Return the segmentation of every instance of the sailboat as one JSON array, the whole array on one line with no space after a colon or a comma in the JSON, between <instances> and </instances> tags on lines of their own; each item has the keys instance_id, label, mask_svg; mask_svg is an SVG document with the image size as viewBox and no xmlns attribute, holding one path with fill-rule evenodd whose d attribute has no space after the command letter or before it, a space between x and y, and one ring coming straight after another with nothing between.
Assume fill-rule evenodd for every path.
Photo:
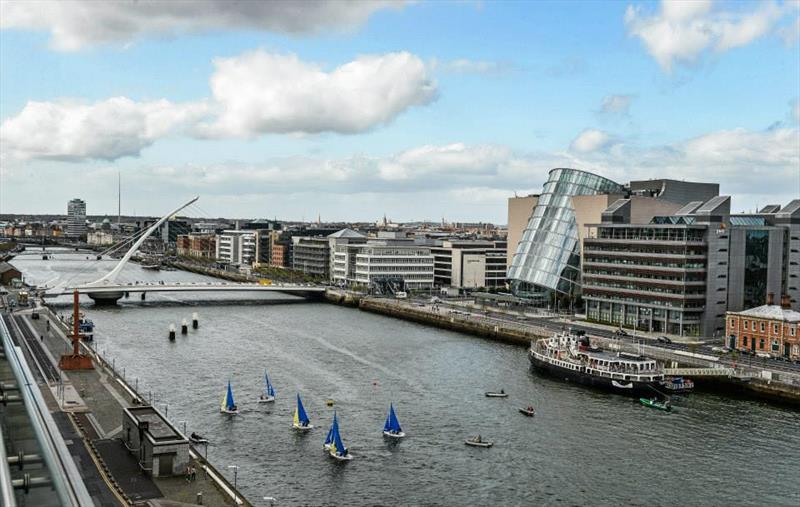
<instances>
[{"instance_id":1,"label":"sailboat","mask_svg":"<svg viewBox=\"0 0 800 507\"><path fill-rule=\"evenodd\" d=\"M387 437L399 439L404 437L405 433L403 432L396 415L392 405L390 402L390 410L387 416L385 424L383 430L383 435Z\"/></svg>"},{"instance_id":2,"label":"sailboat","mask_svg":"<svg viewBox=\"0 0 800 507\"><path fill-rule=\"evenodd\" d=\"M335 411L333 421L325 440L323 447L326 450L330 450L331 445L333 442L333 436L335 431L338 431L338 423L336 413Z\"/></svg>"},{"instance_id":3,"label":"sailboat","mask_svg":"<svg viewBox=\"0 0 800 507\"><path fill-rule=\"evenodd\" d=\"M340 461L348 461L354 458L342 441L340 436L338 423L335 419L331 429L332 435L332 441L329 448L330 456Z\"/></svg>"},{"instance_id":4,"label":"sailboat","mask_svg":"<svg viewBox=\"0 0 800 507\"><path fill-rule=\"evenodd\" d=\"M296 409L294 413L293 422L293 428L298 430L305 431L312 429L314 425L311 425L308 417L304 408L299 394L297 394L297 405Z\"/></svg>"},{"instance_id":5,"label":"sailboat","mask_svg":"<svg viewBox=\"0 0 800 507\"><path fill-rule=\"evenodd\" d=\"M264 374L265 382L265 392L259 397L258 402L261 403L274 402L275 398L275 392L267 374L266 369Z\"/></svg>"},{"instance_id":6,"label":"sailboat","mask_svg":"<svg viewBox=\"0 0 800 507\"><path fill-rule=\"evenodd\" d=\"M232 415L235 415L239 413L238 407L235 404L230 381L228 381L227 393L223 396L220 408L220 412Z\"/></svg>"}]
</instances>

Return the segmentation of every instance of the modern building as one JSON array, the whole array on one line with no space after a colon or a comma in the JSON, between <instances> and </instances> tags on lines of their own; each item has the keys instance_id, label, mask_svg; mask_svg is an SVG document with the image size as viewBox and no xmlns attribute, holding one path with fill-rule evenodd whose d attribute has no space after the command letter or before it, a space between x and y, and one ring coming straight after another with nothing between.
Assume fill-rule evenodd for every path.
<instances>
[{"instance_id":1,"label":"modern building","mask_svg":"<svg viewBox=\"0 0 800 507\"><path fill-rule=\"evenodd\" d=\"M87 232L87 244L94 246L111 246L114 242L114 235L110 232L104 231L100 230L102 231Z\"/></svg>"},{"instance_id":2,"label":"modern building","mask_svg":"<svg viewBox=\"0 0 800 507\"><path fill-rule=\"evenodd\" d=\"M355 263L356 255L359 250L359 245L366 243L367 237L360 233L351 229L346 228L328 235L330 262L330 282L342 285L346 284L347 280L351 280L355 279Z\"/></svg>"},{"instance_id":3,"label":"modern building","mask_svg":"<svg viewBox=\"0 0 800 507\"><path fill-rule=\"evenodd\" d=\"M203 234L191 233L193 234L179 235L176 242L176 250L178 255L211 260L216 259L216 252L217 236L213 234Z\"/></svg>"},{"instance_id":4,"label":"modern building","mask_svg":"<svg viewBox=\"0 0 800 507\"><path fill-rule=\"evenodd\" d=\"M356 243L344 242L335 246L333 251L334 259L333 282L342 285L354 285L382 292L390 291L425 290L432 289L434 284L434 259L429 247L417 244L411 239L389 238L379 238Z\"/></svg>"},{"instance_id":5,"label":"modern building","mask_svg":"<svg viewBox=\"0 0 800 507\"><path fill-rule=\"evenodd\" d=\"M331 250L329 238L325 237L293 236L292 241L292 267L294 270L322 278L326 280L330 280Z\"/></svg>"},{"instance_id":6,"label":"modern building","mask_svg":"<svg viewBox=\"0 0 800 507\"><path fill-rule=\"evenodd\" d=\"M730 196L718 196L706 201L692 201L671 214L653 216L648 223L631 223L637 201L633 199L620 199L603 212L601 224L588 224L583 246L582 271L582 290L588 320L678 335L724 336L726 311L739 311L759 305L771 293L787 294L787 304L797 308L800 270L800 200L793 201L785 207L771 205L754 214L730 214Z\"/></svg>"},{"instance_id":7,"label":"modern building","mask_svg":"<svg viewBox=\"0 0 800 507\"><path fill-rule=\"evenodd\" d=\"M467 288L496 288L505 286L507 265L506 240L452 240L436 241L434 246L429 247L434 258L434 282L436 286L442 287Z\"/></svg>"},{"instance_id":8,"label":"modern building","mask_svg":"<svg viewBox=\"0 0 800 507\"><path fill-rule=\"evenodd\" d=\"M87 231L86 220L86 202L78 198L68 201L67 218L68 223L67 228L67 236L71 238L80 238L85 236Z\"/></svg>"},{"instance_id":9,"label":"modern building","mask_svg":"<svg viewBox=\"0 0 800 507\"><path fill-rule=\"evenodd\" d=\"M788 295L781 296L781 305L774 305L774 296L771 292L767 297L766 304L739 312L727 312L726 325L726 344L729 348L745 351L766 353L776 357L782 356L794 360L800 359L800 312L790 310L790 299Z\"/></svg>"},{"instance_id":10,"label":"modern building","mask_svg":"<svg viewBox=\"0 0 800 507\"><path fill-rule=\"evenodd\" d=\"M601 176L574 169L559 168L551 170L541 195L509 199L509 251L515 252L508 270L508 276L512 290L516 295L536 299L557 295L574 300L581 293L580 280L581 245L586 224L601 222L601 214L622 197L631 201L631 223L648 223L653 216L673 213L691 200L705 202L718 194L718 185L665 179L633 181L626 185L619 184ZM519 225L527 207L534 204L524 229L520 235ZM515 246L516 237L521 238Z\"/></svg>"},{"instance_id":11,"label":"modern building","mask_svg":"<svg viewBox=\"0 0 800 507\"><path fill-rule=\"evenodd\" d=\"M227 230L216 237L216 258L221 262L237 265L250 265L254 262L256 249L257 238L258 234L254 231L240 230Z\"/></svg>"},{"instance_id":12,"label":"modern building","mask_svg":"<svg viewBox=\"0 0 800 507\"><path fill-rule=\"evenodd\" d=\"M611 194L624 195L626 190L623 186L604 177L576 169L556 168L551 171L524 230L508 271L512 289L516 294L540 297L551 290L566 294L574 294L580 277L580 252L579 229L572 196Z\"/></svg>"},{"instance_id":13,"label":"modern building","mask_svg":"<svg viewBox=\"0 0 800 507\"><path fill-rule=\"evenodd\" d=\"M529 195L522 197L513 197L508 199L507 243L507 266L511 266L513 258L519 243L536 205L538 203L539 195Z\"/></svg>"}]
</instances>

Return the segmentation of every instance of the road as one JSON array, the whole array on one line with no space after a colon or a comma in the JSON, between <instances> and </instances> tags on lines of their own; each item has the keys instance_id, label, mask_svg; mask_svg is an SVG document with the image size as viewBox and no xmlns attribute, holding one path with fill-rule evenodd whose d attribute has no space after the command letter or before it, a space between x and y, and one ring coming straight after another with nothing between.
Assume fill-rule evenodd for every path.
<instances>
[{"instance_id":1,"label":"road","mask_svg":"<svg viewBox=\"0 0 800 507\"><path fill-rule=\"evenodd\" d=\"M631 336L617 336L616 332L611 330L573 321L567 323L557 320L562 317L550 316L544 316L538 317L514 315L495 311L488 307L483 312L474 310L463 305L443 300L436 304L430 304L430 298L416 298L407 302L416 306L431 309L438 307L440 312L445 311L458 312L461 316L484 321L494 321L499 324L523 326L535 325L557 333L568 328L578 331L584 331L587 335L609 338L621 338L632 343L643 342L648 345L671 350L688 352L716 357L720 365L732 366L738 365L800 375L800 364L772 358L761 358L740 352L735 360L728 354L719 353L711 350L713 344L705 344L700 346L681 343L660 343L654 337L643 335Z\"/></svg>"}]
</instances>

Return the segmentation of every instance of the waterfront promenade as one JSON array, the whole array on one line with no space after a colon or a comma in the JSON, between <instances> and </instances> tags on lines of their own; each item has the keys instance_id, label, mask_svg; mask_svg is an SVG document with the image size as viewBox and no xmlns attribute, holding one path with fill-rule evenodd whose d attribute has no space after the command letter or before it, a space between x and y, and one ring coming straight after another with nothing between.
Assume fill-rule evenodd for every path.
<instances>
[{"instance_id":1,"label":"waterfront promenade","mask_svg":"<svg viewBox=\"0 0 800 507\"><path fill-rule=\"evenodd\" d=\"M204 449L191 449L192 465L198 470L195 481L187 481L186 476L159 477L155 478L141 471L136 459L125 447L121 439L123 409L149 403L148 395L135 392L137 381L130 383L99 354L82 343L83 352L92 356L95 370L61 372L60 379L54 366L58 357L68 349L67 328L47 307L39 307L39 319L30 319L31 311L16 312L13 318L12 331L25 346L27 359L40 383L40 388L53 414L79 468L82 478L87 484L97 505L168 505L176 507L182 505L251 505L214 467L203 458Z\"/></svg>"}]
</instances>

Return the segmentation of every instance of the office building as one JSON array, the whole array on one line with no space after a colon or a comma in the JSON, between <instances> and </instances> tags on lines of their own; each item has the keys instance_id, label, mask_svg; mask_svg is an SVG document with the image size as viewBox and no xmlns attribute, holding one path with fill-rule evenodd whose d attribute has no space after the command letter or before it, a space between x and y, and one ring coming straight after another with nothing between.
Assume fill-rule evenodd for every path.
<instances>
[{"instance_id":1,"label":"office building","mask_svg":"<svg viewBox=\"0 0 800 507\"><path fill-rule=\"evenodd\" d=\"M176 249L178 256L186 256L201 259L216 259L216 248L217 238L215 234L207 234L193 233L191 234L181 235L177 236Z\"/></svg>"},{"instance_id":2,"label":"office building","mask_svg":"<svg viewBox=\"0 0 800 507\"><path fill-rule=\"evenodd\" d=\"M330 269L331 263L330 254L331 250L329 238L325 236L320 237L298 236L292 237L292 267L294 270L322 278L326 280L330 280Z\"/></svg>"},{"instance_id":3,"label":"office building","mask_svg":"<svg viewBox=\"0 0 800 507\"><path fill-rule=\"evenodd\" d=\"M581 293L580 272L581 246L586 223L600 223L602 213L613 203L622 198L632 201L630 211L632 223L648 223L653 216L672 213L688 202L694 200L705 202L718 194L718 184L686 182L666 179L633 181L626 185L618 184L601 176L574 169L558 168L551 171L540 196L509 199L509 250L514 252L508 272L512 291L517 295L533 299L544 299L555 294L574 299ZM530 204L534 204L524 229L520 231L521 218Z\"/></svg>"},{"instance_id":4,"label":"office building","mask_svg":"<svg viewBox=\"0 0 800 507\"><path fill-rule=\"evenodd\" d=\"M786 305L797 307L800 270L800 200L793 201L786 206L771 205L754 214L730 214L730 196L718 196L706 201L692 201L671 214L653 216L647 224L631 223L636 200L620 199L603 212L601 224L588 224L583 246L582 273L583 296L588 320L617 325L631 326L648 331L697 336L724 336L726 311L739 311L761 305L769 293L786 294Z\"/></svg>"},{"instance_id":5,"label":"office building","mask_svg":"<svg viewBox=\"0 0 800 507\"><path fill-rule=\"evenodd\" d=\"M452 287L461 289L484 288L501 288L505 286L507 265L506 244L505 240L464 240L451 239L447 240L437 240L430 249L434 259L434 282L437 287Z\"/></svg>"},{"instance_id":6,"label":"office building","mask_svg":"<svg viewBox=\"0 0 800 507\"><path fill-rule=\"evenodd\" d=\"M227 230L216 237L216 258L221 262L242 266L251 265L254 261L255 257L257 237L258 235L256 231L239 230Z\"/></svg>"},{"instance_id":7,"label":"office building","mask_svg":"<svg viewBox=\"0 0 800 507\"><path fill-rule=\"evenodd\" d=\"M363 242L349 240L358 238L347 238L339 237L333 249L334 262L333 269L333 284L363 287L383 293L387 291L427 290L433 288L434 280L434 259L429 247L417 244L412 239L393 237L381 237Z\"/></svg>"},{"instance_id":8,"label":"office building","mask_svg":"<svg viewBox=\"0 0 800 507\"><path fill-rule=\"evenodd\" d=\"M86 218L86 204L82 199L71 199L68 203L67 216L67 236L76 239L84 237L87 233Z\"/></svg>"}]
</instances>

